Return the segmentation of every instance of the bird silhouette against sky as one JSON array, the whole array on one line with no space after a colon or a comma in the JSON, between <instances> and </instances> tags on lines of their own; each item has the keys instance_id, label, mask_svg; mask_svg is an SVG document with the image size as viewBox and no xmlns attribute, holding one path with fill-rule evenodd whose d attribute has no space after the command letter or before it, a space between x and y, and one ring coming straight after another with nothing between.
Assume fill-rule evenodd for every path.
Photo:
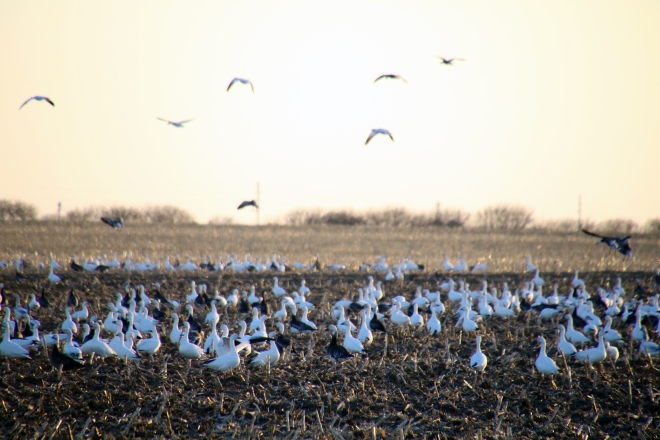
<instances>
[{"instance_id":1,"label":"bird silhouette against sky","mask_svg":"<svg viewBox=\"0 0 660 440\"><path fill-rule=\"evenodd\" d=\"M402 77L398 75L394 74L383 74L374 80L374 83L384 79L395 79L400 80L407 84L408 84L406 80Z\"/></svg>"},{"instance_id":2,"label":"bird silhouette against sky","mask_svg":"<svg viewBox=\"0 0 660 440\"><path fill-rule=\"evenodd\" d=\"M237 209L239 210L246 207L251 206L252 206L256 209L259 209L259 207L255 201L253 200L249 201L244 201L239 205Z\"/></svg>"},{"instance_id":3,"label":"bird silhouette against sky","mask_svg":"<svg viewBox=\"0 0 660 440\"><path fill-rule=\"evenodd\" d=\"M373 137L379 134L383 134L389 136L392 141L394 141L393 137L389 131L385 129L380 128L378 129L372 129L371 133L370 134L365 143L365 146L370 142Z\"/></svg>"},{"instance_id":4,"label":"bird silhouette against sky","mask_svg":"<svg viewBox=\"0 0 660 440\"><path fill-rule=\"evenodd\" d=\"M239 82L243 84L249 84L251 88L253 93L254 93L254 88L253 83L249 80L241 78L234 78L230 83L228 86L226 91L229 92L229 91L236 82Z\"/></svg>"},{"instance_id":5,"label":"bird silhouette against sky","mask_svg":"<svg viewBox=\"0 0 660 440\"><path fill-rule=\"evenodd\" d=\"M444 58L440 56L438 56L438 57L444 65L453 65L454 61L467 61L463 58Z\"/></svg>"},{"instance_id":6,"label":"bird silhouette against sky","mask_svg":"<svg viewBox=\"0 0 660 440\"><path fill-rule=\"evenodd\" d=\"M186 123L191 121L195 119L192 119L180 121L172 121L157 117L158 120L164 121L168 123L168 125L172 125L176 127L183 128L185 123Z\"/></svg>"},{"instance_id":7,"label":"bird silhouette against sky","mask_svg":"<svg viewBox=\"0 0 660 440\"><path fill-rule=\"evenodd\" d=\"M53 101L47 97L43 96L35 95L26 100L19 108L19 110L23 108L26 104L33 100L40 101L44 100L54 107L55 105Z\"/></svg>"}]
</instances>

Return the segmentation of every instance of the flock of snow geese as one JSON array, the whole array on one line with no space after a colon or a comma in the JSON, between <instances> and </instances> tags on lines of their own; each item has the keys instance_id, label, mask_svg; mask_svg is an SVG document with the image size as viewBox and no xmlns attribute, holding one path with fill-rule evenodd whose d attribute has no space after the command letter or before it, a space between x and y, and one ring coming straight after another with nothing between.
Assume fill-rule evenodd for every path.
<instances>
[{"instance_id":1,"label":"flock of snow geese","mask_svg":"<svg viewBox=\"0 0 660 440\"><path fill-rule=\"evenodd\" d=\"M248 79L236 77L231 80L226 90L227 93L237 84L248 86L251 88L253 95L255 91L254 84ZM394 142L394 139L392 135L387 129L381 128L372 129L364 145L366 146L374 136L381 134L387 136ZM374 83L379 81L388 79L401 81L406 84L409 84L402 76L394 74L385 74L377 77L374 81ZM51 99L45 96L35 95L26 100L19 108L19 111L21 109L32 100L39 101L45 101L54 107L55 105ZM174 121L158 117L157 119L165 122L169 125L179 128L184 128L186 123L193 121L195 119L190 119L178 121ZM465 58L446 58L438 56L441 65L450 66L454 65L454 61L465 61Z\"/></svg>"},{"instance_id":2,"label":"flock of snow geese","mask_svg":"<svg viewBox=\"0 0 660 440\"><path fill-rule=\"evenodd\" d=\"M617 346L627 340L637 345L642 356L660 356L660 346L649 337L649 331L660 335L660 294L651 295L639 285L632 294L627 294L619 277L611 286L601 286L590 292L576 270L567 292L560 293L557 285L551 286L551 295L544 295L545 283L529 257L526 267L534 276L513 292L505 281L499 292L484 279L475 291L463 279L437 278L438 291L430 291L419 286L410 297L400 294L388 298L385 292L386 280L375 282L373 275L367 276L365 285L357 290L354 297L325 304L313 303L313 294L304 279L289 293L273 275L272 287L258 294L254 285L221 294L219 290L209 293L207 285L191 282L188 291L164 294L158 282L150 287L128 284L109 301L101 317L93 316L89 301L79 301L72 286L57 331L42 333L39 316L56 316L58 308L44 286L40 294L32 293L27 301L0 284L0 308L3 312L0 357L27 359L34 353L49 347L49 360L59 372L82 368L93 363L95 358L117 357L127 362L156 357L163 344L172 344L191 367L191 360L200 361L204 367L223 372L239 367L242 361L252 367L273 367L287 358L287 350L294 350L294 342L307 345L309 355L317 330L326 329L331 339L323 351L334 362L369 355L366 348L379 334L396 337L411 332L418 338L426 331L432 338L443 333L442 315L454 314L443 318L444 325L453 324L458 330L475 336L476 348L469 361L470 367L479 373L487 369L488 359L481 349L482 335L499 320L511 320L524 313L540 322L551 320L557 328L556 354L592 365L600 363L609 358L614 364L620 355ZM539 351L534 364L539 374L552 375L561 370L549 354L546 339L538 335ZM368 268L376 274L421 270L410 258L404 258L392 269L382 257ZM265 270L282 272L286 267L281 259L266 257L270 265ZM125 261L116 270L136 270ZM660 293L660 273L655 269L655 285ZM402 289L403 284L390 283L391 290ZM51 258L49 277L57 263ZM203 269L194 265L186 269L195 272ZM87 266L74 263L84 270L97 270ZM324 319L323 324L316 324L313 319Z\"/></svg>"}]
</instances>

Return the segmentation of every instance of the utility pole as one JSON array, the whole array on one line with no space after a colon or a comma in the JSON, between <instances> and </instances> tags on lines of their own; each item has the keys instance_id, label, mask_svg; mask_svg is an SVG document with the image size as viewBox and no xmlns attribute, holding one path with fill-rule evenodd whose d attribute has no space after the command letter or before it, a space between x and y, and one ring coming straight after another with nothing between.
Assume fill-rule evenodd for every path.
<instances>
[{"instance_id":1,"label":"utility pole","mask_svg":"<svg viewBox=\"0 0 660 440\"><path fill-rule=\"evenodd\" d=\"M256 199L258 208L256 209L257 225L258 227L260 223L260 211L261 207L260 196L260 184L261 183L257 182L256 193L257 191Z\"/></svg>"},{"instance_id":2,"label":"utility pole","mask_svg":"<svg viewBox=\"0 0 660 440\"><path fill-rule=\"evenodd\" d=\"M578 201L578 233L582 228L582 224L581 220L582 214L582 198L580 193Z\"/></svg>"},{"instance_id":3,"label":"utility pole","mask_svg":"<svg viewBox=\"0 0 660 440\"><path fill-rule=\"evenodd\" d=\"M58 202L58 211L57 209L58 220L62 219L61 218L62 203L60 202Z\"/></svg>"}]
</instances>

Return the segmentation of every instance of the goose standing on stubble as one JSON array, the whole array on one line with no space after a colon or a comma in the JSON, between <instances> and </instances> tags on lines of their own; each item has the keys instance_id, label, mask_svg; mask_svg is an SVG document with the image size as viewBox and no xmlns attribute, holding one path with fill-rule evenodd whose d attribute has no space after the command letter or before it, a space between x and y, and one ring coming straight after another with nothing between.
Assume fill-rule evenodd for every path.
<instances>
[{"instance_id":1,"label":"goose standing on stubble","mask_svg":"<svg viewBox=\"0 0 660 440\"><path fill-rule=\"evenodd\" d=\"M535 361L535 366L539 372L545 375L551 375L557 373L559 369L558 368L553 359L547 356L546 351L546 342L543 336L539 336L537 340L541 345L538 357Z\"/></svg>"},{"instance_id":2,"label":"goose standing on stubble","mask_svg":"<svg viewBox=\"0 0 660 440\"><path fill-rule=\"evenodd\" d=\"M480 345L481 345L481 336L476 336L476 352L472 356L470 360L470 367L475 370L482 371L486 368L487 364L487 357L482 353Z\"/></svg>"}]
</instances>

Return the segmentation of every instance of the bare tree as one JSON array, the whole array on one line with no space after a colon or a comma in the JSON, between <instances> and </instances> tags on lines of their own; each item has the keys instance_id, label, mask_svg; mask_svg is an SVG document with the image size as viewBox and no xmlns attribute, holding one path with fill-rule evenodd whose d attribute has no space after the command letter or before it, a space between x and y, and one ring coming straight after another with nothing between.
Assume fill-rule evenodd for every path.
<instances>
[{"instance_id":1,"label":"bare tree","mask_svg":"<svg viewBox=\"0 0 660 440\"><path fill-rule=\"evenodd\" d=\"M6 200L0 200L0 221L20 221L37 220L37 208L33 205L18 201L14 202Z\"/></svg>"},{"instance_id":2,"label":"bare tree","mask_svg":"<svg viewBox=\"0 0 660 440\"><path fill-rule=\"evenodd\" d=\"M501 204L500 205L490 206L477 213L477 226L491 230L522 230L529 226L533 221L533 211L526 207Z\"/></svg>"}]
</instances>

